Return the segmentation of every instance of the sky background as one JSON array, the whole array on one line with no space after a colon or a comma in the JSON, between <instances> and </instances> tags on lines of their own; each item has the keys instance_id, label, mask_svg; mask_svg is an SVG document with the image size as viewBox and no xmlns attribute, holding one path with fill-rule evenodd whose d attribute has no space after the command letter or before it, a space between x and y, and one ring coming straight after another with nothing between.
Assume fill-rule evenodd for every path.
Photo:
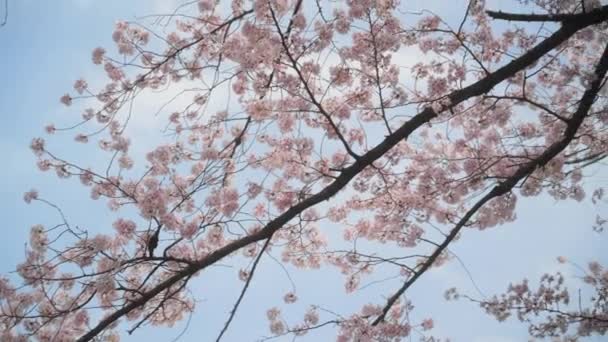
<instances>
[{"instance_id":1,"label":"sky background","mask_svg":"<svg viewBox=\"0 0 608 342\"><path fill-rule=\"evenodd\" d=\"M35 158L28 148L31 138L43 135L43 127L50 122L71 123L80 113L59 103L58 98L71 89L74 80L81 77L94 81L102 73L90 63L91 50L98 46L112 47L111 35L114 24L119 19L134 20L137 16L170 12L177 1L171 0L54 0L9 0L8 24L0 29L0 71L3 81L0 91L0 154L5 156L0 172L0 212L3 218L0 235L0 273L10 273L23 257L30 226L37 223L49 224L57 221L57 214L49 208L39 205L25 205L22 194L31 188L37 188L43 197L61 206L71 223L94 230L107 231L113 219L107 212L105 203L89 200L89 190L80 186L77 180L61 181L53 173L42 173L35 167ZM518 204L517 221L485 232L469 231L451 249L463 262L480 289L487 295L503 292L509 283L527 277L534 283L545 272L560 270L574 283L581 273L571 266L558 265L555 257L563 255L582 266L595 259L608 265L608 256L605 250L607 237L593 232L592 227L596 214L606 209L589 203L559 202L543 196L531 199L522 198ZM412 314L415 322L431 316L435 321L434 335L458 341L487 342L527 341L527 328L522 324L498 323L473 304L465 301L445 302L442 293L450 287L459 287L463 292L479 297L465 269L455 260L446 266L429 272L408 292L415 308ZM180 341L206 341L216 336L240 290L241 283L234 281L237 269L218 267L204 273L191 289L201 300L195 315L171 328L145 328L130 337L125 335L124 341L171 341L178 337ZM364 302L384 303L382 294L391 293L399 284L391 281L362 289L351 295L343 295L343 278L334 268L322 271L291 272L300 301L286 317L292 321L301 319L309 303L319 304L344 314L358 310ZM263 258L258 273L225 341L252 341L269 334L264 311L277 304L286 310L281 298L292 287L281 267L269 258ZM97 157L86 154L83 149L61 140L52 145L53 150L95 163ZM135 138L145 140L155 126L144 118L136 123ZM303 337L303 341L333 340L333 328L324 328ZM607 179L604 166L586 180L586 187L605 186ZM445 1L427 2L439 10L449 11L460 8L464 1L453 1L448 8ZM497 7L508 9L514 1L494 1ZM142 103L138 109L145 112L148 104Z\"/></svg>"}]
</instances>

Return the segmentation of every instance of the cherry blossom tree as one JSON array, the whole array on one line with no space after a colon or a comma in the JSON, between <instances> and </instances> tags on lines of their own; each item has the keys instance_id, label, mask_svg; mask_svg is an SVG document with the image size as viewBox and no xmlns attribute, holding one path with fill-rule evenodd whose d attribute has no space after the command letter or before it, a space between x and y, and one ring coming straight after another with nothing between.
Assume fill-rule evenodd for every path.
<instances>
[{"instance_id":1,"label":"cherry blossom tree","mask_svg":"<svg viewBox=\"0 0 608 342\"><path fill-rule=\"evenodd\" d=\"M580 306L574 310L566 309L574 294L565 286L565 277L560 273L543 275L538 289L534 290L529 287L527 280L509 286L507 293L484 300L477 300L466 296L471 300L479 303L484 310L501 322L515 313L519 320L528 324L530 335L541 338L548 337L557 337L564 341L576 341L581 337L590 336L594 334L605 335L608 329L608 318L606 314L608 303L608 273L598 262L591 262L585 272L584 282L593 288L594 293L588 306L584 307ZM449 298L457 298L461 295L454 289L449 289L445 295Z\"/></svg>"},{"instance_id":2,"label":"cherry blossom tree","mask_svg":"<svg viewBox=\"0 0 608 342\"><path fill-rule=\"evenodd\" d=\"M300 0L202 0L184 4L176 12L131 22L118 22L112 35L116 46L94 48L91 62L103 69L103 85L79 78L60 101L82 115L74 122L46 126L47 138L34 138L30 144L40 170L56 173L59 178L78 179L105 212L118 218L98 234L71 223L57 204L33 189L24 195L25 202L51 206L59 212L59 223L43 222L32 227L24 261L16 267L21 281L0 277L0 334L2 341L117 341L124 330L133 335L144 325L174 325L199 305L189 287L194 280L219 263L235 266L234 281L243 285L232 307L213 309L226 315L226 323L217 329L218 342L230 328L261 261L271 250L281 254L281 264L301 270L331 268L344 275L344 291L353 293L363 280L387 267L399 273L400 285L381 302L372 302L347 315L336 315L313 304L300 321L287 321L281 313L299 299L297 292L284 293L285 308L269 305L262 320L273 336L302 335L314 329L332 326L339 341L398 341L419 330L424 341L434 341L432 312L421 322L408 319L413 304L404 295L427 271L451 260L448 250L468 230L486 230L514 220L518 198L546 194L563 201L604 200L602 187L587 196L581 184L587 170L608 155L608 86L608 6L596 1L562 0L519 0L530 12L500 13L481 0L473 0L454 18L440 17L431 11L411 12L407 1L387 0L306 1ZM585 280L597 293L585 308L565 309L571 297L561 275L546 275L537 289L526 281L510 286L504 295L486 299L468 298L501 321L514 313L537 338L551 336L571 340L590 335L604 335L608 328L608 273L599 263L590 263ZM172 92L189 100L179 109L166 114L160 101L156 113L133 113L130 104L139 96ZM85 164L49 147L48 140L67 133L106 163L101 166ZM140 120L159 121L155 145L136 148L139 137L129 133L130 122ZM418 50L425 58L410 65L402 50ZM445 294L450 298L462 296L454 289ZM598 215L598 230L606 222Z\"/></svg>"}]
</instances>

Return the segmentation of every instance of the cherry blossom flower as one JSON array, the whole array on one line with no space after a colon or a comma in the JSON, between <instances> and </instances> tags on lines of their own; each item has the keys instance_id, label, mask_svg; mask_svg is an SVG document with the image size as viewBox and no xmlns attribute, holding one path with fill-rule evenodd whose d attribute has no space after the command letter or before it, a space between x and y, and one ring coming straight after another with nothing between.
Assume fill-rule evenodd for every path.
<instances>
[{"instance_id":1,"label":"cherry blossom flower","mask_svg":"<svg viewBox=\"0 0 608 342\"><path fill-rule=\"evenodd\" d=\"M31 142L30 147L33 152L37 155L40 156L44 152L45 146L45 141L41 138L34 138Z\"/></svg>"},{"instance_id":2,"label":"cherry blossom flower","mask_svg":"<svg viewBox=\"0 0 608 342\"><path fill-rule=\"evenodd\" d=\"M295 303L297 300L297 296L292 292L288 292L283 298L284 302L288 304Z\"/></svg>"},{"instance_id":3,"label":"cherry blossom flower","mask_svg":"<svg viewBox=\"0 0 608 342\"><path fill-rule=\"evenodd\" d=\"M86 81L82 79L77 79L79 80L76 80L73 87L79 94L83 94L86 89L87 89L88 85Z\"/></svg>"},{"instance_id":4,"label":"cherry blossom flower","mask_svg":"<svg viewBox=\"0 0 608 342\"><path fill-rule=\"evenodd\" d=\"M39 199L38 198L38 191L34 189L31 189L31 190L25 193L23 197L24 201L29 204L33 200Z\"/></svg>"},{"instance_id":5,"label":"cherry blossom flower","mask_svg":"<svg viewBox=\"0 0 608 342\"><path fill-rule=\"evenodd\" d=\"M98 47L93 50L92 56L92 60L94 64L101 64L103 60L104 56L106 52L104 48Z\"/></svg>"},{"instance_id":6,"label":"cherry blossom flower","mask_svg":"<svg viewBox=\"0 0 608 342\"><path fill-rule=\"evenodd\" d=\"M60 99L60 102L66 106L70 106L72 103L72 98L69 94L65 93Z\"/></svg>"}]
</instances>

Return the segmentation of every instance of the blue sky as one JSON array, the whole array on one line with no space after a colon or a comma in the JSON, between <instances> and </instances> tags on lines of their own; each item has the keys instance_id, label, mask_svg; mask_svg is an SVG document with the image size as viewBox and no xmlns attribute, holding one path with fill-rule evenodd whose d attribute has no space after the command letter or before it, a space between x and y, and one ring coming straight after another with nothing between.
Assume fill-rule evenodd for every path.
<instances>
[{"instance_id":1,"label":"blue sky","mask_svg":"<svg viewBox=\"0 0 608 342\"><path fill-rule=\"evenodd\" d=\"M59 180L54 175L39 172L35 166L35 159L28 147L32 137L43 135L43 127L50 122L71 123L80 113L60 105L58 100L61 95L70 90L74 80L82 76L96 77L99 73L90 62L90 51L97 46L111 46L111 34L115 20L168 11L175 1L150 0L110 1L75 0L40 1L36 0L9 0L9 16L7 25L0 29L0 40L4 51L0 54L0 73L4 81L0 91L0 153L5 156L4 167L0 168L0 204L3 220L0 244L0 272L9 273L22 258L30 226L37 223L51 223L57 221L56 213L41 205L27 206L22 200L22 193L32 188L39 189L43 197L51 200L62 207L72 223L95 230L108 230L112 221L103 203L89 200L88 190L81 187L76 180L70 181ZM573 280L577 273L572 267L559 268L554 258L562 254L583 265L594 259L608 263L608 256L604 249L607 238L592 231L591 227L596 214L605 208L594 206L590 203L558 202L546 197L520 200L517 221L485 232L468 231L452 249L464 263L477 284L487 294L502 292L509 283L527 277L535 281L546 271L560 270ZM416 307L413 315L418 319L431 317L435 319L437 336L451 337L453 341L494 342L524 341L527 337L526 327L520 324L498 323L485 315L475 305L465 302L444 302L442 295L447 288L455 286L470 294L476 293L463 267L453 261L448 266L429 272L412 289L408 296ZM398 282L387 282L362 290L350 296L343 295L342 277L333 269L323 271L291 272L301 301L288 316L294 320L302 317L308 303L320 304L346 315L367 302L383 303L383 295L397 288ZM252 341L269 333L264 315L268 307L282 304L282 295L292 288L281 267L268 258L262 260L259 272L225 341ZM202 301L180 341L205 341L216 335L242 285L234 281L236 269L218 267L203 274L192 289ZM171 329L145 328L125 340L172 341L187 323L183 322ZM96 158L61 140L54 143L53 150L80 156L94 163ZM333 329L321 329L301 339L306 341L331 340ZM589 188L606 184L605 166L586 181ZM495 1L498 5L506 6L512 1Z\"/></svg>"}]
</instances>

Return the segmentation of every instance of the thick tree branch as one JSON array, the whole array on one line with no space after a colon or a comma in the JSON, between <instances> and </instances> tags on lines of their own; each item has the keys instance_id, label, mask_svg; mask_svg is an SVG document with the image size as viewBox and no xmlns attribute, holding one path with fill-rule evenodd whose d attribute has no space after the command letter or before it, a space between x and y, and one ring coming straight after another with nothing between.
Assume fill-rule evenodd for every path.
<instances>
[{"instance_id":1,"label":"thick tree branch","mask_svg":"<svg viewBox=\"0 0 608 342\"><path fill-rule=\"evenodd\" d=\"M510 177L496 185L492 190L471 207L455 226L451 231L444 241L425 262L417 272L400 287L388 300L381 315L376 318L371 325L376 325L383 321L386 315L390 309L402 294L413 284L417 281L419 277L427 271L441 254L456 237L461 230L476 212L492 199L499 197L511 191L520 180L529 175L536 169L545 165L566 148L574 138L584 119L587 115L601 87L601 83L605 76L608 69L608 46L607 46L595 70L595 77L589 88L584 93L580 101L578 109L572 117L568 120L568 124L564 132L562 139L552 144L538 157L525 164L521 167Z\"/></svg>"},{"instance_id":2,"label":"thick tree branch","mask_svg":"<svg viewBox=\"0 0 608 342\"><path fill-rule=\"evenodd\" d=\"M78 339L78 341L89 341L122 317L137 308L143 305L166 289L174 285L185 278L191 276L242 248L252 243L267 239L292 219L307 209L319 203L329 199L341 190L356 176L367 167L383 156L391 149L417 129L438 115L432 108L428 107L413 117L348 167L344 169L334 181L322 190L296 204L271 221L262 229L252 234L231 242L181 270L121 308L108 315L89 331ZM550 51L566 41L580 29L599 23L608 19L608 5L592 12L580 20L570 21L550 36L518 58L513 60L486 77L462 89L452 92L449 96L451 102L449 106L445 106L442 110L447 110L469 99L483 94L491 90L496 85L536 62L540 58ZM508 185L503 184L494 192L504 194Z\"/></svg>"},{"instance_id":3,"label":"thick tree branch","mask_svg":"<svg viewBox=\"0 0 608 342\"><path fill-rule=\"evenodd\" d=\"M593 16L601 17L606 6L600 8L586 13L566 14L525 14L511 13L499 11L485 11L491 18L496 19L512 21L537 22L561 22L565 23L570 22L574 22L584 20L593 20Z\"/></svg>"}]
</instances>

